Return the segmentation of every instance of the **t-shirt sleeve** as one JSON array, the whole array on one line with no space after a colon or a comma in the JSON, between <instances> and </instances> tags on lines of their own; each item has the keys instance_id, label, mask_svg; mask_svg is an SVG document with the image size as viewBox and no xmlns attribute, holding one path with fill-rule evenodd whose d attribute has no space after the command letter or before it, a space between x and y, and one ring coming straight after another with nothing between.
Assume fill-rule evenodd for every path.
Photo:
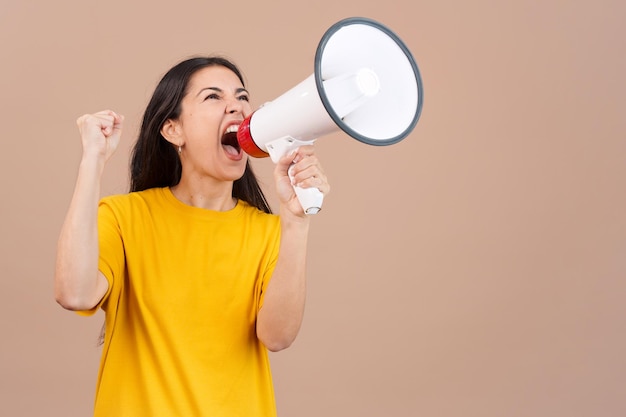
<instances>
[{"instance_id":1,"label":"t-shirt sleeve","mask_svg":"<svg viewBox=\"0 0 626 417\"><path fill-rule=\"evenodd\" d=\"M106 304L113 294L120 294L125 265L124 246L119 222L116 213L108 199L102 199L98 208L98 224L99 256L98 269L104 275L108 282L108 290L98 304L91 309L78 312L81 315L91 316L100 308L105 308Z\"/></svg>"}]
</instances>

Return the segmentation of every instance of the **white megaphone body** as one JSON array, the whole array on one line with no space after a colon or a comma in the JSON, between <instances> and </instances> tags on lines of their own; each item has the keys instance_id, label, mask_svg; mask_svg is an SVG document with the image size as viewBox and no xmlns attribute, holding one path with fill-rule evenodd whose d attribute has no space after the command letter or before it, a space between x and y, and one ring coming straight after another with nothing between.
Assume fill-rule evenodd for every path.
<instances>
[{"instance_id":1,"label":"white megaphone body","mask_svg":"<svg viewBox=\"0 0 626 417\"><path fill-rule=\"evenodd\" d=\"M316 139L340 129L355 139L370 145L390 145L402 140L414 129L422 110L423 92L418 67L409 50L393 32L378 22L364 18L347 18L330 27L322 38L316 51L314 73L292 89L255 111L240 125L237 137L241 148L252 157L271 157L275 163L283 156L302 145L313 143ZM321 210L324 195L316 188L304 189L293 187L306 214L314 214Z\"/></svg>"}]
</instances>

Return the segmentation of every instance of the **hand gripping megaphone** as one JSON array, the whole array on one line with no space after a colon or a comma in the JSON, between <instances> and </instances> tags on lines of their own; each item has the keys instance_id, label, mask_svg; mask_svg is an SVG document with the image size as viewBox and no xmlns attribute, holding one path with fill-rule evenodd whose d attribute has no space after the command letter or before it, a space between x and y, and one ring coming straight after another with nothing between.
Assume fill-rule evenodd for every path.
<instances>
[{"instance_id":1,"label":"hand gripping megaphone","mask_svg":"<svg viewBox=\"0 0 626 417\"><path fill-rule=\"evenodd\" d=\"M356 140L371 145L383 146L397 143L411 133L420 117L423 101L422 83L418 67L409 50L396 34L380 23L370 19L354 17L339 21L329 28L320 41L315 55L314 73L297 85L271 102L265 104L248 116L238 129L237 137L242 150L254 157L271 157L273 162L302 145L311 144L318 138L340 129ZM306 214L314 214L321 210L324 195L316 188L304 189L293 187Z\"/></svg>"}]
</instances>

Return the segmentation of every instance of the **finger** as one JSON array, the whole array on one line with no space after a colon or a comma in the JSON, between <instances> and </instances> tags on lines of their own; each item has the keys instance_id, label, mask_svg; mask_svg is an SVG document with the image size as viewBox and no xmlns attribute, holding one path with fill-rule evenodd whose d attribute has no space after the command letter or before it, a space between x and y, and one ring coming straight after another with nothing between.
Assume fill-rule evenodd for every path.
<instances>
[{"instance_id":1,"label":"finger","mask_svg":"<svg viewBox=\"0 0 626 417\"><path fill-rule=\"evenodd\" d=\"M293 176L292 184L298 186L302 188L308 188L313 187L318 188L322 191L328 191L329 189L327 177L316 164L303 170L294 175Z\"/></svg>"},{"instance_id":2,"label":"finger","mask_svg":"<svg viewBox=\"0 0 626 417\"><path fill-rule=\"evenodd\" d=\"M293 151L294 156L293 159L293 163L297 163L307 158L315 155L315 149L313 145L303 145L305 146L300 146L300 147Z\"/></svg>"},{"instance_id":3,"label":"finger","mask_svg":"<svg viewBox=\"0 0 626 417\"><path fill-rule=\"evenodd\" d=\"M317 175L319 176L322 174L313 166L303 166L299 164L291 166L290 171L292 182L294 185L298 185L304 182L306 179L314 177Z\"/></svg>"},{"instance_id":4,"label":"finger","mask_svg":"<svg viewBox=\"0 0 626 417\"><path fill-rule=\"evenodd\" d=\"M123 115L120 115L116 114L115 117L113 126L115 130L119 130L122 128L123 122L125 118Z\"/></svg>"},{"instance_id":5,"label":"finger","mask_svg":"<svg viewBox=\"0 0 626 417\"><path fill-rule=\"evenodd\" d=\"M115 112L111 110L107 109L107 110L100 111L93 114L96 117L114 118L113 119L119 118L119 115Z\"/></svg>"},{"instance_id":6,"label":"finger","mask_svg":"<svg viewBox=\"0 0 626 417\"><path fill-rule=\"evenodd\" d=\"M100 112L93 114L93 123L100 128L103 134L107 137L111 136L115 131L119 131L121 128L123 117L114 112L109 110Z\"/></svg>"},{"instance_id":7,"label":"finger","mask_svg":"<svg viewBox=\"0 0 626 417\"><path fill-rule=\"evenodd\" d=\"M304 189L311 188L317 188L322 194L327 195L330 191L330 186L326 178L322 177L312 176L300 182L297 186Z\"/></svg>"},{"instance_id":8,"label":"finger","mask_svg":"<svg viewBox=\"0 0 626 417\"><path fill-rule=\"evenodd\" d=\"M124 117L124 116L115 112L111 110L107 110L102 112L103 116L108 120L110 119L113 123L113 127L116 128L123 123Z\"/></svg>"},{"instance_id":9,"label":"finger","mask_svg":"<svg viewBox=\"0 0 626 417\"><path fill-rule=\"evenodd\" d=\"M294 163L294 158L295 160L296 155L295 151L289 153L285 155L280 158L277 164L278 165L284 168L284 167L288 167L292 164Z\"/></svg>"},{"instance_id":10,"label":"finger","mask_svg":"<svg viewBox=\"0 0 626 417\"><path fill-rule=\"evenodd\" d=\"M309 177L314 176L319 176L324 175L324 171L323 171L319 162L316 156L312 155L306 157L302 159L297 163L293 165L291 173L292 175L300 180L303 180Z\"/></svg>"},{"instance_id":11,"label":"finger","mask_svg":"<svg viewBox=\"0 0 626 417\"><path fill-rule=\"evenodd\" d=\"M292 174L295 164L299 162L303 159L302 146L282 156L277 162L275 171L275 175L282 176L286 176Z\"/></svg>"}]
</instances>

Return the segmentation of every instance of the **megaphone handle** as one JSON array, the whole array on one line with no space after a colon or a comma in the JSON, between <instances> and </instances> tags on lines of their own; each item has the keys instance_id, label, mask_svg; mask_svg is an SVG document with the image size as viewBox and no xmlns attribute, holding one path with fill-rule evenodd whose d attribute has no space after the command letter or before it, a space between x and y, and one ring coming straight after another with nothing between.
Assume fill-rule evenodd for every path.
<instances>
[{"instance_id":1,"label":"megaphone handle","mask_svg":"<svg viewBox=\"0 0 626 417\"><path fill-rule=\"evenodd\" d=\"M306 214L309 215L317 214L321 209L322 204L324 196L319 189L314 187L310 188L302 188L297 186L293 186L294 190L303 209Z\"/></svg>"},{"instance_id":2,"label":"megaphone handle","mask_svg":"<svg viewBox=\"0 0 626 417\"><path fill-rule=\"evenodd\" d=\"M273 162L276 163L285 155L298 149L300 146L313 144L315 141L300 141L291 137L286 136L267 143L266 147ZM308 215L317 214L321 209L324 196L322 192L317 188L302 188L295 185L293 188L304 211ZM288 172L290 179L293 179L291 173L291 167Z\"/></svg>"}]
</instances>

